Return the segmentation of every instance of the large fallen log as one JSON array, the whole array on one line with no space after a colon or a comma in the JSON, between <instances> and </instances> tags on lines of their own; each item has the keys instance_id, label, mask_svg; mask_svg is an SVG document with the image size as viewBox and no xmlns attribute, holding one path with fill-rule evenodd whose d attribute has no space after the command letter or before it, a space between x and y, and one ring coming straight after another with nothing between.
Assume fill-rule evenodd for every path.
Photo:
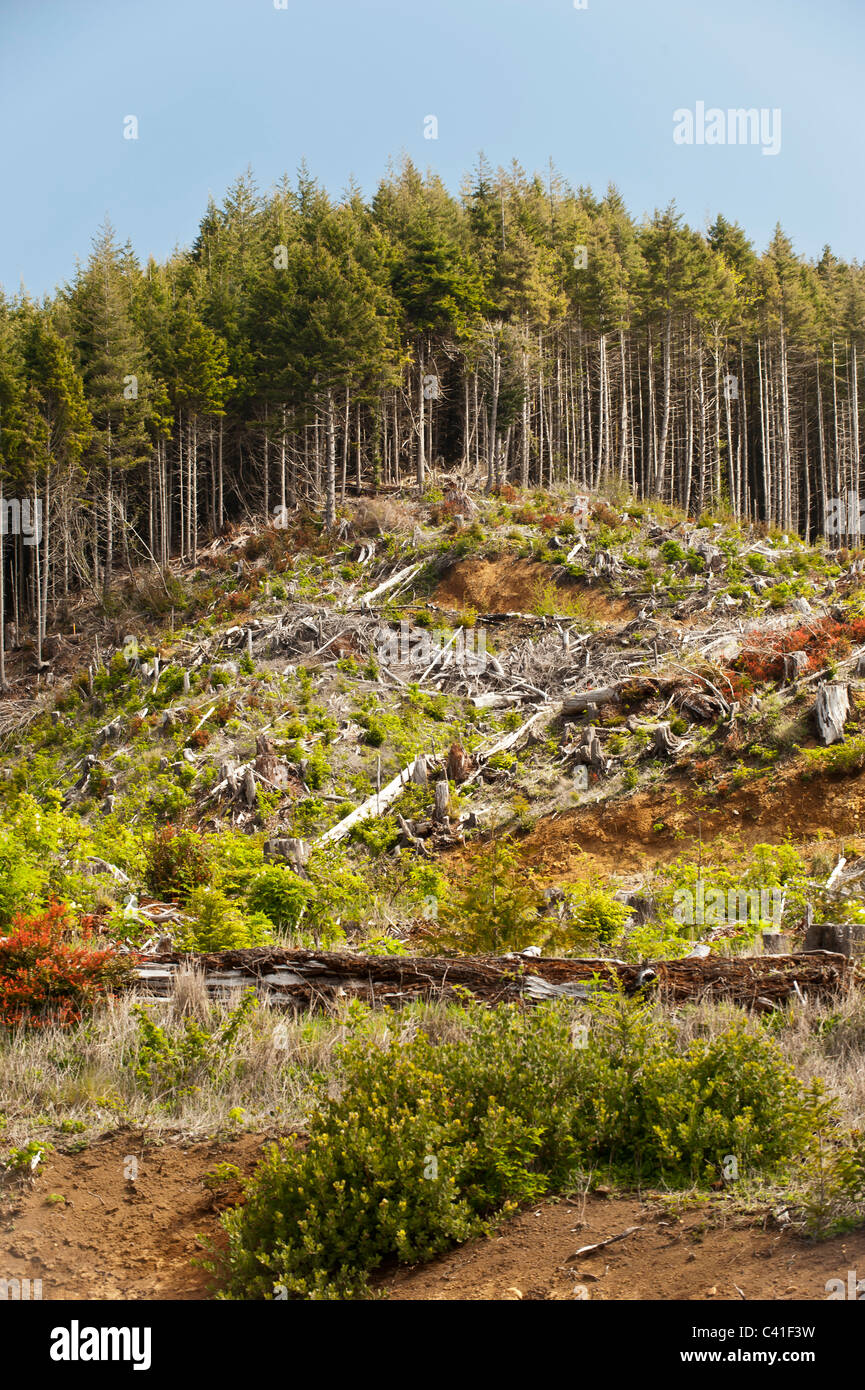
<instances>
[{"instance_id":1,"label":"large fallen log","mask_svg":"<svg viewBox=\"0 0 865 1390\"><path fill-rule=\"evenodd\" d=\"M156 995L169 995L173 976L179 969L200 969L210 992L220 997L252 986L271 1001L301 1009L326 1006L344 998L358 997L371 1004L397 1006L420 999L448 999L467 989L477 1000L491 1004L507 1001L535 1002L555 998L588 999L594 991L620 988L628 995L649 989L665 1002L701 999L723 1000L766 1012L793 998L811 1000L833 998L851 987L857 972L846 956L825 951L786 955L690 957L682 960L653 962L649 968L606 959L566 959L526 957L417 957L375 956L297 948L260 947L198 955L174 951L150 956L138 967L139 987Z\"/></svg>"},{"instance_id":2,"label":"large fallen log","mask_svg":"<svg viewBox=\"0 0 865 1390\"><path fill-rule=\"evenodd\" d=\"M319 837L316 843L320 845L337 842L346 837L355 825L366 819L376 817L398 798L406 784L414 779L418 759L416 758L399 772L386 786L369 798L338 823Z\"/></svg>"}]
</instances>

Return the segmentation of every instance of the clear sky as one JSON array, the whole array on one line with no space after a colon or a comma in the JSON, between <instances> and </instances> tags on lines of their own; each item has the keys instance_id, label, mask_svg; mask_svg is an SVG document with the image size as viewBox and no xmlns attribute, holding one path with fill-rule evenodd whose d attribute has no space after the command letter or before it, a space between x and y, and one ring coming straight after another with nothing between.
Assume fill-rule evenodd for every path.
<instances>
[{"instance_id":1,"label":"clear sky","mask_svg":"<svg viewBox=\"0 0 865 1390\"><path fill-rule=\"evenodd\" d=\"M761 250L779 219L800 252L816 256L827 241L844 258L863 258L865 198L862 161L865 0L589 0L582 10L571 0L276 0L177 0L0 0L0 285L41 295L69 277L106 214L143 259L192 242L209 193L219 201L229 183L250 164L263 189L306 159L312 172L337 196L352 175L370 195L391 156L407 152L422 168L433 167L454 191L482 149L494 166L516 159L530 172L552 160L566 180L602 191L613 180L637 216L675 199L691 225L702 226L719 211L743 224ZM781 108L780 153L765 156L759 145L675 144L673 112L716 107ZM138 119L138 140L123 139L125 117ZM424 117L437 117L438 139L424 139Z\"/></svg>"}]
</instances>

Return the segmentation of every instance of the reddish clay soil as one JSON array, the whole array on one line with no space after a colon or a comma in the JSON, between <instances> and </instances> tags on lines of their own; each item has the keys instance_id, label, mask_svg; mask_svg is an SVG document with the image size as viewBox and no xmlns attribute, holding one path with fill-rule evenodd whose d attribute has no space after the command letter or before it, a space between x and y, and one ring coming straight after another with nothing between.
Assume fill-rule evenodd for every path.
<instances>
[{"instance_id":1,"label":"reddish clay soil","mask_svg":"<svg viewBox=\"0 0 865 1390\"><path fill-rule=\"evenodd\" d=\"M203 1299L208 1296L210 1275L190 1262L203 1253L198 1237L219 1235L218 1210L238 1192L210 1193L202 1184L203 1177L219 1163L233 1163L247 1176L260 1156L263 1139L247 1135L233 1142L182 1145L146 1143L140 1134L128 1131L106 1137L78 1154L49 1153L32 1187L22 1191L3 1190L0 1212L0 1276L42 1280L42 1299L139 1300ZM129 1182L125 1175L129 1156L138 1160L137 1181ZM49 1195L63 1195L64 1203L47 1202Z\"/></svg>"},{"instance_id":2,"label":"reddish clay soil","mask_svg":"<svg viewBox=\"0 0 865 1390\"><path fill-rule=\"evenodd\" d=\"M427 1265L393 1272L384 1281L395 1300L517 1301L566 1299L679 1301L826 1300L826 1281L839 1277L847 1285L848 1271L865 1268L865 1230L818 1244L807 1242L778 1229L764 1229L751 1218L724 1216L720 1209L689 1211L679 1216L652 1203L592 1196L585 1202L546 1204L516 1216L491 1237L475 1241ZM642 1228L593 1254L572 1258L577 1250L634 1227Z\"/></svg>"},{"instance_id":3,"label":"reddish clay soil","mask_svg":"<svg viewBox=\"0 0 865 1390\"><path fill-rule=\"evenodd\" d=\"M826 1299L826 1281L865 1268L865 1230L816 1245L719 1203L677 1214L658 1201L591 1195L586 1201L547 1203L517 1215L489 1238L474 1241L428 1265L388 1271L377 1282L396 1300L477 1300L560 1299L655 1300ZM237 1189L210 1194L201 1181L218 1163L234 1163L245 1176L254 1168L265 1139L246 1135L230 1143L148 1144L134 1131L107 1136L78 1155L51 1153L32 1186L4 1193L0 1224L0 1269L4 1278L41 1278L43 1299L203 1300L210 1295L209 1274L191 1262L202 1255L201 1237L219 1238L218 1211L237 1199ZM633 1227L640 1229L594 1254L571 1258L581 1248ZM129 1155L138 1158L139 1172L134 1184L124 1177ZM46 1201L53 1193L65 1197L63 1204Z\"/></svg>"},{"instance_id":4,"label":"reddish clay soil","mask_svg":"<svg viewBox=\"0 0 865 1390\"><path fill-rule=\"evenodd\" d=\"M716 796L705 795L689 778L681 777L657 787L605 803L574 808L541 819L520 842L521 857L543 877L559 882L575 881L597 873L636 873L694 852L701 838L705 851L733 863L743 851L761 842L779 843L787 839L802 847L822 843L865 849L865 774L839 779L820 778L804 783L795 768Z\"/></svg>"}]
</instances>

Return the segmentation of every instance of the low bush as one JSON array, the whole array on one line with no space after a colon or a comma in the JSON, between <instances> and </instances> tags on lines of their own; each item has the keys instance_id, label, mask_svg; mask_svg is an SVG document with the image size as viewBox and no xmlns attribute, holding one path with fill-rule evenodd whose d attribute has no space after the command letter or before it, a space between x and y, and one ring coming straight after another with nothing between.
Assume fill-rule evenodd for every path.
<instances>
[{"instance_id":1,"label":"low bush","mask_svg":"<svg viewBox=\"0 0 865 1390\"><path fill-rule=\"evenodd\" d=\"M153 1021L143 1006L137 1007L138 1035L136 1044L124 1059L124 1064L134 1075L137 1085L161 1107L170 1110L202 1085L219 1087L238 1065L234 1045L249 1016L258 1007L255 990L249 990L218 1026L209 1029L192 1017L184 1018L178 1030L173 1032Z\"/></svg>"},{"instance_id":2,"label":"low bush","mask_svg":"<svg viewBox=\"0 0 865 1390\"><path fill-rule=\"evenodd\" d=\"M172 900L182 901L196 888L209 883L211 876L211 866L207 847L195 830L170 825L155 832L147 851L145 875L148 886L157 896Z\"/></svg>"},{"instance_id":3,"label":"low bush","mask_svg":"<svg viewBox=\"0 0 865 1390\"><path fill-rule=\"evenodd\" d=\"M176 933L176 944L179 949L202 952L247 948L266 944L271 936L271 923L261 912L246 915L221 891L214 888L198 887L187 896L186 907L191 919Z\"/></svg>"},{"instance_id":4,"label":"low bush","mask_svg":"<svg viewBox=\"0 0 865 1390\"><path fill-rule=\"evenodd\" d=\"M229 1243L211 1265L222 1281L221 1297L237 1299L340 1299L366 1296L368 1272L386 1260L421 1261L487 1228L491 1218L554 1191L567 1190L581 1171L602 1166L631 1179L654 1178L677 1185L713 1179L734 1154L741 1174L769 1171L793 1155L805 1131L800 1086L773 1039L743 1023L682 1047L672 1027L659 1024L648 1008L614 996L590 1012L589 1025L574 1033L572 1017L564 1006L527 1013L513 1005L487 1011L477 1005L462 1013L463 1037L435 1045L422 1031L384 1046L361 1034L341 1049L339 1098L323 1087L305 1148L287 1140L272 1148L247 1187L244 1204L222 1217Z\"/></svg>"},{"instance_id":5,"label":"low bush","mask_svg":"<svg viewBox=\"0 0 865 1390\"><path fill-rule=\"evenodd\" d=\"M129 981L131 974L131 959L110 947L95 948L87 941L87 931L76 942L68 911L64 905L54 903L42 914L15 917L9 934L0 940L0 1027L38 1028L52 1024L66 1026L80 1021L97 999L117 990Z\"/></svg>"}]
</instances>

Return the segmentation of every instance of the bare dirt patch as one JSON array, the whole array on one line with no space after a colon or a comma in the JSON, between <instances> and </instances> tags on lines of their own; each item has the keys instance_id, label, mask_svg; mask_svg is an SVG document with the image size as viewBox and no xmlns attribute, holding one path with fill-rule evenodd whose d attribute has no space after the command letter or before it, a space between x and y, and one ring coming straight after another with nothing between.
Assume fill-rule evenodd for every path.
<instances>
[{"instance_id":1,"label":"bare dirt patch","mask_svg":"<svg viewBox=\"0 0 865 1390\"><path fill-rule=\"evenodd\" d=\"M443 577L433 597L436 604L444 608L471 608L480 613L532 612L544 585L554 582L548 565L535 561L507 557L496 560L469 558L454 565ZM569 582L558 585L563 595L578 594L585 607L587 617L602 621L620 621L634 615L630 605L624 600L612 598L590 585Z\"/></svg>"},{"instance_id":2,"label":"bare dirt patch","mask_svg":"<svg viewBox=\"0 0 865 1390\"><path fill-rule=\"evenodd\" d=\"M265 1139L247 1134L233 1141L176 1145L148 1143L140 1133L129 1131L109 1135L77 1154L49 1153L32 1188L20 1194L5 1191L0 1217L0 1277L41 1279L43 1300L191 1300L208 1298L210 1275L190 1261L203 1253L198 1238L219 1236L218 1202L201 1183L206 1173L222 1162L235 1164L245 1177L253 1170ZM125 1166L130 1155L138 1159L138 1175L134 1184L125 1177ZM62 1195L64 1202L48 1202L48 1196Z\"/></svg>"},{"instance_id":3,"label":"bare dirt patch","mask_svg":"<svg viewBox=\"0 0 865 1390\"><path fill-rule=\"evenodd\" d=\"M607 802L578 807L542 818L520 842L520 855L541 877L559 882L575 881L597 873L636 873L694 852L702 839L704 850L732 863L742 851L762 842L778 843L788 838L799 846L836 841L849 845L865 837L865 776L803 782L795 768L786 773L729 791L721 796L703 796L690 780L667 781L661 786Z\"/></svg>"},{"instance_id":4,"label":"bare dirt patch","mask_svg":"<svg viewBox=\"0 0 865 1390\"><path fill-rule=\"evenodd\" d=\"M865 1230L817 1244L754 1223L752 1218L703 1209L679 1215L633 1199L612 1199L591 1195L586 1202L547 1204L516 1216L491 1237L472 1242L428 1265L392 1272L383 1281L394 1300L518 1301L523 1300L558 1300L587 1296L589 1300L709 1301L774 1300L789 1301L826 1299L826 1281L837 1277L847 1284L848 1272L865 1266ZM635 1225L641 1229L595 1253L575 1260L570 1258L581 1247L597 1242ZM580 1284L586 1294L574 1294Z\"/></svg>"}]
</instances>

